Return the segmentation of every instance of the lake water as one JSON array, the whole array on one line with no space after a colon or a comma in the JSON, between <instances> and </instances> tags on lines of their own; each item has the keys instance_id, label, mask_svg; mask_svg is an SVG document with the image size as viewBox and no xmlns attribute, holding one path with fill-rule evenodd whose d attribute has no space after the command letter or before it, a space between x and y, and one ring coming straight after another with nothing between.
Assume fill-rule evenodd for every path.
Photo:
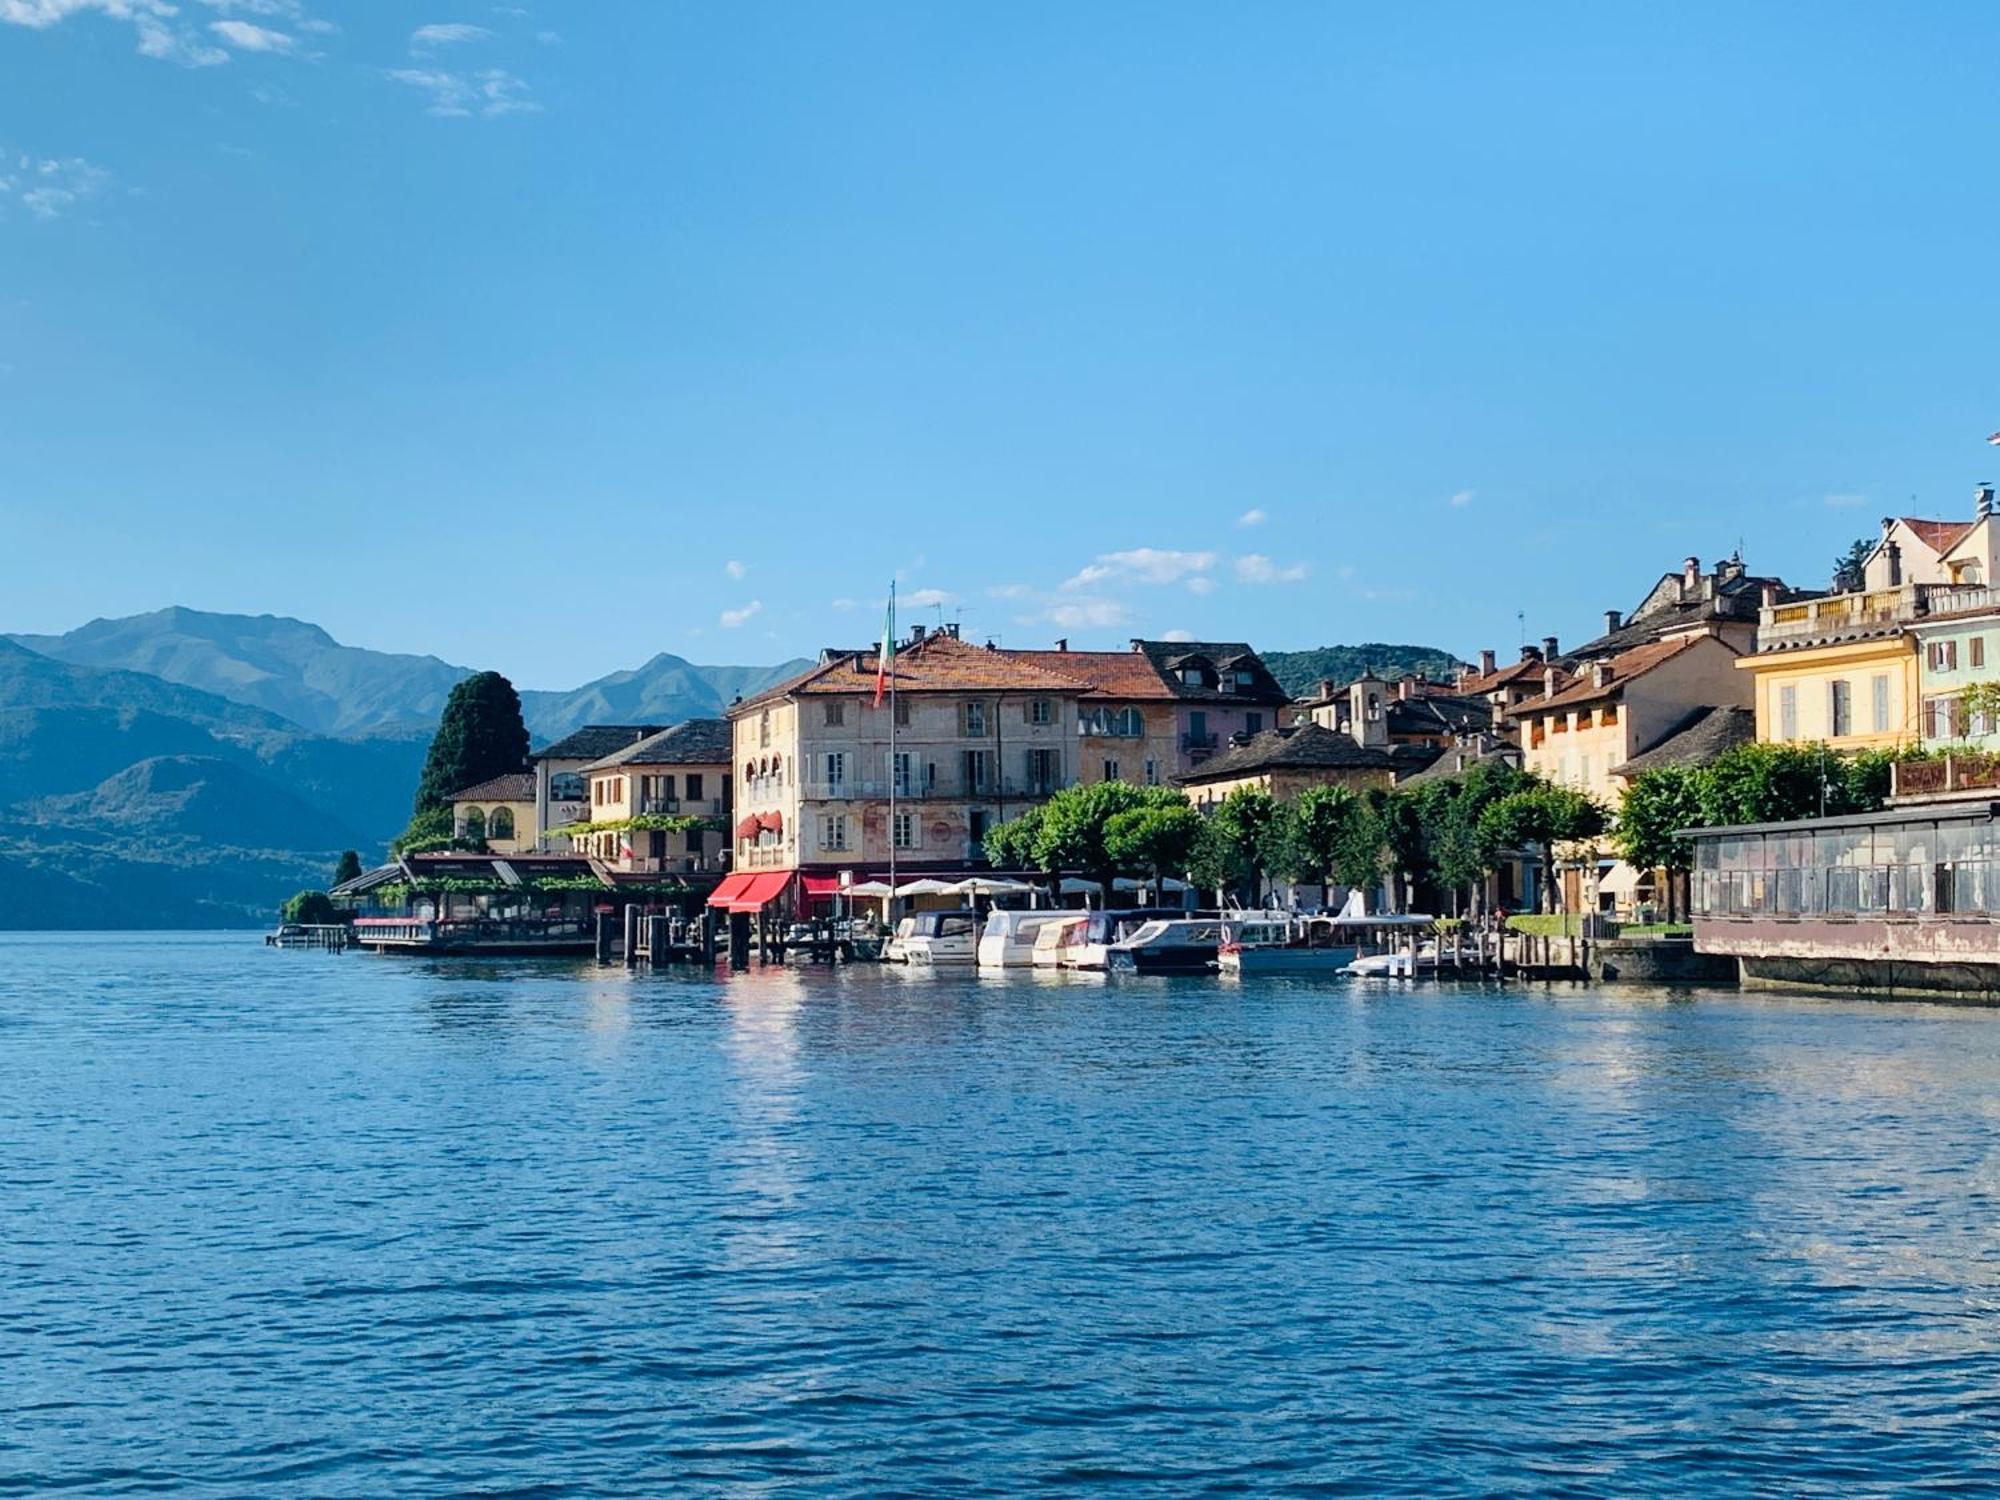
<instances>
[{"instance_id":1,"label":"lake water","mask_svg":"<svg viewBox=\"0 0 2000 1500\"><path fill-rule=\"evenodd\" d=\"M265 951L257 936L0 937L0 1492L390 1495L1084 1493L1871 1493L2000 1485L2000 1012L1768 996L1159 980L980 981L875 969L660 976L552 962L437 962Z\"/></svg>"}]
</instances>

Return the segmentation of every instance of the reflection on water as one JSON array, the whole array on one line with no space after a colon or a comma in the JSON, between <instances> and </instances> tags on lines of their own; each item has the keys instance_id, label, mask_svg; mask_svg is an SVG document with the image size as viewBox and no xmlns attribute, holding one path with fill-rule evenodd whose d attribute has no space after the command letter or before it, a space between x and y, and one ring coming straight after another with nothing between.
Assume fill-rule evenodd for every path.
<instances>
[{"instance_id":1,"label":"reflection on water","mask_svg":"<svg viewBox=\"0 0 2000 1500\"><path fill-rule=\"evenodd\" d=\"M254 937L0 941L0 1318L0 1491L208 1488L223 1493L1013 1493L1029 1488L1447 1493L1891 1492L1937 1476L1991 1489L2000 1267L2000 1013L1719 994L915 973L867 968L659 974L571 962L416 962L265 952Z\"/></svg>"}]
</instances>

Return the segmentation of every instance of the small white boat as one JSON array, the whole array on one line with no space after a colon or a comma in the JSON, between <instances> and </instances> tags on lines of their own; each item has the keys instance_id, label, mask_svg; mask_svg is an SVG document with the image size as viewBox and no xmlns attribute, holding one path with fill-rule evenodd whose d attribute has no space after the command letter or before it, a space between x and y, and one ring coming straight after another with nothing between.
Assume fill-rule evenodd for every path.
<instances>
[{"instance_id":1,"label":"small white boat","mask_svg":"<svg viewBox=\"0 0 2000 1500\"><path fill-rule=\"evenodd\" d=\"M1072 935L1080 931L1086 922L1086 914L1074 912L1053 913L1054 919L1042 925L1035 935L1030 961L1033 967L1054 969L1061 966L1067 945Z\"/></svg>"},{"instance_id":2,"label":"small white boat","mask_svg":"<svg viewBox=\"0 0 2000 1500\"><path fill-rule=\"evenodd\" d=\"M1207 973L1215 966L1224 925L1214 917L1199 918L1157 919L1142 924L1128 936L1108 946L1106 967L1109 971L1148 974L1186 974Z\"/></svg>"},{"instance_id":3,"label":"small white boat","mask_svg":"<svg viewBox=\"0 0 2000 1500\"><path fill-rule=\"evenodd\" d=\"M1075 914L1057 910L995 909L989 912L977 945L977 963L982 968L1026 967L1031 964L1040 934L1049 927L1073 919Z\"/></svg>"},{"instance_id":4,"label":"small white boat","mask_svg":"<svg viewBox=\"0 0 2000 1500\"><path fill-rule=\"evenodd\" d=\"M976 911L963 909L916 913L901 920L885 954L886 961L933 967L971 965L976 962L980 923Z\"/></svg>"},{"instance_id":5,"label":"small white boat","mask_svg":"<svg viewBox=\"0 0 2000 1500\"><path fill-rule=\"evenodd\" d=\"M1438 945L1432 942L1364 956L1349 964L1344 971L1354 977L1408 978L1420 973L1435 972L1438 962Z\"/></svg>"},{"instance_id":6,"label":"small white boat","mask_svg":"<svg viewBox=\"0 0 2000 1500\"><path fill-rule=\"evenodd\" d=\"M1142 909L1102 909L1087 912L1085 921L1067 935L1059 966L1065 968L1099 970L1106 968L1110 948L1150 921L1175 919L1187 915L1179 909Z\"/></svg>"}]
</instances>

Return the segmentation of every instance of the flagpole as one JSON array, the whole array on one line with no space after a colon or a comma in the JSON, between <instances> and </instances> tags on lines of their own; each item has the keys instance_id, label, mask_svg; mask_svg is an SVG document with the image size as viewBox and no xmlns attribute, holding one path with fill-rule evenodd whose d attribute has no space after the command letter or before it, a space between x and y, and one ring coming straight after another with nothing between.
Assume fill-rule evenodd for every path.
<instances>
[{"instance_id":1,"label":"flagpole","mask_svg":"<svg viewBox=\"0 0 2000 1500\"><path fill-rule=\"evenodd\" d=\"M896 928L894 908L897 864L895 839L897 806L896 683L889 653L893 650L895 585L893 577L889 592L888 617L882 648L883 658L877 665L888 672L888 692L890 708L888 771L890 776L888 823L889 847L889 880L890 892L887 905L890 916L889 924L892 936Z\"/></svg>"}]
</instances>

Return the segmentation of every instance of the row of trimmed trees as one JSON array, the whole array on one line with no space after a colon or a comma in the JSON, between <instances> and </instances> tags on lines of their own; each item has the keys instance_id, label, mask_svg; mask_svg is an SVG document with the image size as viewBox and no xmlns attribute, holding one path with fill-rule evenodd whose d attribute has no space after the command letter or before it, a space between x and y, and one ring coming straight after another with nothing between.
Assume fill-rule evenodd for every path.
<instances>
[{"instance_id":1,"label":"row of trimmed trees","mask_svg":"<svg viewBox=\"0 0 2000 1500\"><path fill-rule=\"evenodd\" d=\"M1422 893L1436 895L1456 913L1477 906L1488 877L1508 852L1535 848L1544 862L1543 889L1552 891L1555 855L1564 844L1596 838L1609 823L1605 809L1587 796L1511 767L1486 765L1412 789L1315 787L1283 802L1260 790L1240 787L1203 816L1177 791L1111 782L1068 788L988 834L986 852L996 867L1077 872L1107 887L1118 876L1149 880L1171 875L1244 904L1260 904L1271 882L1388 890L1392 905L1407 910Z\"/></svg>"}]
</instances>

